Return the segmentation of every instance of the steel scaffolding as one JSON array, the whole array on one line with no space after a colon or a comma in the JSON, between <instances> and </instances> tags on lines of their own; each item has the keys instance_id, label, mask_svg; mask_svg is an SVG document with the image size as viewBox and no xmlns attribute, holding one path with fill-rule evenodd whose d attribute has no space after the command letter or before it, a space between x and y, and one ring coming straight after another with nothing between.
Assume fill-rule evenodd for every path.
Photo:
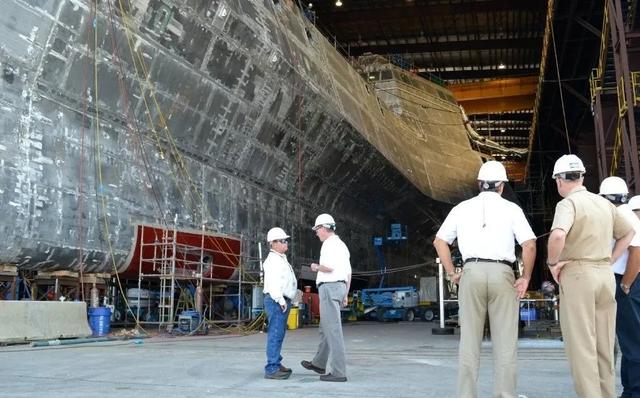
<instances>
[{"instance_id":1,"label":"steel scaffolding","mask_svg":"<svg viewBox=\"0 0 640 398\"><path fill-rule=\"evenodd\" d=\"M631 189L637 191L640 183L640 171L636 131L636 118L635 109L640 103L638 85L640 81L639 72L633 69L640 69L640 64L637 60L630 63L629 48L637 47L637 42L640 38L640 27L637 22L637 8L632 5L636 3L625 0L606 0L601 35L601 41L598 66L592 71L590 81L591 103L595 127L599 180L611 175L623 175Z\"/></svg>"},{"instance_id":2,"label":"steel scaffolding","mask_svg":"<svg viewBox=\"0 0 640 398\"><path fill-rule=\"evenodd\" d=\"M171 229L162 228L162 235L156 237L154 243L141 241L139 249L138 288L138 304L140 304L140 295L143 280L157 281L154 285L159 287L158 321L140 321L140 305L137 306L136 323L145 324L157 324L159 328L166 327L170 330L177 321L179 310L197 310L208 324L235 322L239 324L250 320L251 313L245 314L243 296L243 289L252 283L243 280L242 243L240 238L240 253L236 254L221 248L214 251L205 247L206 230L204 224L201 231L201 240L199 245L180 243L178 239L179 230L175 227ZM213 307L216 298L236 300L237 312L235 319L217 319ZM207 291L208 304L206 309L198 308L197 303L203 303L195 292L187 304L184 300L176 299L176 294L180 291L182 297L186 297L188 289L184 284L188 282L196 282L196 291L205 296L205 287ZM228 279L205 276L213 267L233 270L232 276ZM238 256L238 266L214 264L212 259L216 256ZM236 293L225 293L224 289L234 285L238 288ZM145 236L145 228L151 228L141 225L141 236ZM147 248L152 248L152 255L148 254ZM143 272L149 269L151 264L151 272Z\"/></svg>"}]
</instances>

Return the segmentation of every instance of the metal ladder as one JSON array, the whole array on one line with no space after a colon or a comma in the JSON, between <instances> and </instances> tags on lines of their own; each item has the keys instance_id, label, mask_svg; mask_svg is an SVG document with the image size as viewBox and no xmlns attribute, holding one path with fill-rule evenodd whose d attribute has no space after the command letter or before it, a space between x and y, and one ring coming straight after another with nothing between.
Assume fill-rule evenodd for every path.
<instances>
[{"instance_id":1,"label":"metal ladder","mask_svg":"<svg viewBox=\"0 0 640 398\"><path fill-rule=\"evenodd\" d=\"M160 286L159 317L160 327L165 324L169 325L173 325L175 319L174 304L174 300L176 285L175 275L176 265L176 240L175 242L176 232L175 230L164 230L161 243L160 274Z\"/></svg>"}]
</instances>

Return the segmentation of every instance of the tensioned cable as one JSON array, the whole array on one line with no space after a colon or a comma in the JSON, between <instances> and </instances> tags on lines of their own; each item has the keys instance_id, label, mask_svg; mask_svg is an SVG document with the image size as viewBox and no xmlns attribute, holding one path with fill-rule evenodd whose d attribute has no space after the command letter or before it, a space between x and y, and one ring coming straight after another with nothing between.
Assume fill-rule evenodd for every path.
<instances>
[{"instance_id":1,"label":"tensioned cable","mask_svg":"<svg viewBox=\"0 0 640 398\"><path fill-rule=\"evenodd\" d=\"M568 150L569 154L571 154L571 148L568 129L564 100L561 80L558 60L556 44L555 35L553 27L553 24L550 25L553 45L554 55L556 70L559 91L564 124Z\"/></svg>"}]
</instances>

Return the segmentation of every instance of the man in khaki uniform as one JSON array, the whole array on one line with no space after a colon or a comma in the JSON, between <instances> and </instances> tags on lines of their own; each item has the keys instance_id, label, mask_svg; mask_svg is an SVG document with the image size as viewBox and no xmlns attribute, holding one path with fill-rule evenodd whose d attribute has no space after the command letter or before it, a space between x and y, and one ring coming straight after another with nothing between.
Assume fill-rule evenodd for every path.
<instances>
[{"instance_id":1,"label":"man in khaki uniform","mask_svg":"<svg viewBox=\"0 0 640 398\"><path fill-rule=\"evenodd\" d=\"M441 226L433 243L447 273L454 283L460 283L459 295L460 305L460 335L458 385L458 397L463 398L473 398L477 396L477 384L481 345L486 317L488 312L493 346L494 368L494 383L492 397L497 398L516 398L517 371L518 299L523 297L527 290L536 254L535 236L520 207L501 197L507 178L506 172L501 162L489 161L482 165L478 174L480 193L475 197L462 202L453 208ZM515 239L523 247L524 276L515 281L512 265L515 260ZM449 245L456 239L465 264L462 275L454 272Z\"/></svg>"},{"instance_id":2,"label":"man in khaki uniform","mask_svg":"<svg viewBox=\"0 0 640 398\"><path fill-rule=\"evenodd\" d=\"M581 398L615 398L614 346L616 309L615 294L615 281L611 265L611 237L616 240L613 253L621 253L628 246L635 233L631 224L608 200L586 190L583 186L584 165L576 155L564 155L556 161L553 173L559 194L564 198L557 204L548 244L548 256L547 263L554 278L560 286L560 313L561 329L577 395Z\"/></svg>"}]
</instances>

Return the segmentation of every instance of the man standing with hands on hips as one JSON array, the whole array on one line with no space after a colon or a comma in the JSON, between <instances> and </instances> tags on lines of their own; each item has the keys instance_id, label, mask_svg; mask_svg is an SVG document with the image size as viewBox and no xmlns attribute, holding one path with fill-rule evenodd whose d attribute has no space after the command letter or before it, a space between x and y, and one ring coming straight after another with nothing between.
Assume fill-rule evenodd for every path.
<instances>
[{"instance_id":1,"label":"man standing with hands on hips","mask_svg":"<svg viewBox=\"0 0 640 398\"><path fill-rule=\"evenodd\" d=\"M282 228L276 227L269 230L267 234L267 240L270 246L270 251L263 265L264 273L264 305L268 319L268 330L266 351L267 357L267 364L265 368L265 378L281 380L286 379L291 375L292 371L281 364L282 359L281 350L287 327L287 321L291 306L291 299L295 296L297 288L297 280L285 254L288 250L289 237Z\"/></svg>"},{"instance_id":2,"label":"man standing with hands on hips","mask_svg":"<svg viewBox=\"0 0 640 398\"><path fill-rule=\"evenodd\" d=\"M316 280L319 294L320 308L320 324L319 331L321 339L316 356L310 361L302 360L301 366L320 374L320 381L346 382L346 362L340 308L347 306L351 277L350 253L343 241L335 234L336 224L332 216L328 214L321 214L316 219L313 229L322 243L319 263L311 263L311 270L318 273ZM329 357L331 360L329 367L332 371L326 374L326 368Z\"/></svg>"},{"instance_id":3,"label":"man standing with hands on hips","mask_svg":"<svg viewBox=\"0 0 640 398\"><path fill-rule=\"evenodd\" d=\"M635 234L632 225L618 209L605 198L587 191L583 184L585 169L582 161L576 156L571 154L560 157L555 163L553 173L558 193L563 198L556 206L553 222L548 240L548 253L547 264L554 279L560 285L560 326L576 392L580 398L615 398L614 347L616 310L615 291L615 279L611 264L628 246ZM612 255L612 237L615 241Z\"/></svg>"}]
</instances>

